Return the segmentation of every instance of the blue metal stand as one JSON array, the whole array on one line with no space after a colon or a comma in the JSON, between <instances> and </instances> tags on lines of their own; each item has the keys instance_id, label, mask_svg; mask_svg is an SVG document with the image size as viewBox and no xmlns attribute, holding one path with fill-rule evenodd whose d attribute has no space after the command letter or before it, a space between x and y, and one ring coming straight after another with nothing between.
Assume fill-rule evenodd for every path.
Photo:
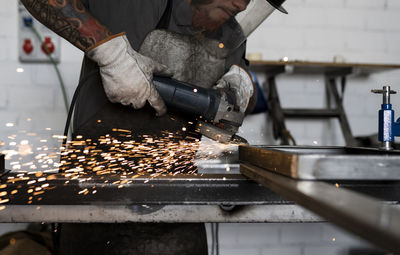
<instances>
[{"instance_id":1,"label":"blue metal stand","mask_svg":"<svg viewBox=\"0 0 400 255\"><path fill-rule=\"evenodd\" d=\"M390 102L390 94L396 94L397 92L393 90L390 90L390 86L384 86L382 90L371 90L371 92L378 94L383 94L383 102L381 106L381 110L379 110L379 128L378 139L382 144L382 148L388 150L392 149L392 144L394 141L394 137L400 136L400 118L394 121L394 111Z\"/></svg>"}]
</instances>

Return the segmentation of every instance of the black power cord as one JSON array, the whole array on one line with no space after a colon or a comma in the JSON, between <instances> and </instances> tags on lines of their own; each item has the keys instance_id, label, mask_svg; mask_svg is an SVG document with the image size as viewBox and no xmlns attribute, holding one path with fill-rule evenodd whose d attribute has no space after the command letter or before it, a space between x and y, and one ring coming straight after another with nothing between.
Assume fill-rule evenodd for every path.
<instances>
[{"instance_id":1,"label":"black power cord","mask_svg":"<svg viewBox=\"0 0 400 255\"><path fill-rule=\"evenodd\" d=\"M75 91L70 105L66 122L64 130L64 136L62 146L64 148L66 148L68 135L68 131L70 128L71 121L74 109L75 104L81 89L88 79L92 77L94 74L98 74L99 73L98 70L94 70L90 72L81 79Z\"/></svg>"}]
</instances>

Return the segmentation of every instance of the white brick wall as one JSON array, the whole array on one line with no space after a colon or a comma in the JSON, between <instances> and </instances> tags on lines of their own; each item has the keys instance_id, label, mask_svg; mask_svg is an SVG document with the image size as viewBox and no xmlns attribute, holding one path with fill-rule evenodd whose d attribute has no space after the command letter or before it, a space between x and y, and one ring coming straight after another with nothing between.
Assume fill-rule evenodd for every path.
<instances>
[{"instance_id":1,"label":"white brick wall","mask_svg":"<svg viewBox=\"0 0 400 255\"><path fill-rule=\"evenodd\" d=\"M340 56L349 62L400 63L400 0L288 0L285 6L290 14L284 15L276 12L248 39L248 53L261 53L265 60L277 60L286 56L293 60L332 61L335 56ZM57 78L51 66L47 64L22 64L18 62L17 4L16 0L0 0L0 141L7 141L7 136L15 134L20 130L36 133L42 138L49 140L49 147L56 147L57 143L51 136L62 132L66 115ZM363 242L329 225L330 224L220 224L220 240L221 254L265 255L270 254L345 254L352 247L366 246ZM380 106L380 97L369 93L370 89L390 85L395 89L400 89L400 71L392 71L373 75L368 78L349 78L344 103L353 133L357 135L367 135L377 131L377 111ZM282 102L285 107L320 107L324 105L323 92L323 76L282 76L277 79ZM306 122L294 119L286 124L300 144L313 144L340 145L344 144L337 122ZM60 67L70 98L77 83L82 53L63 40ZM249 116L240 132L254 144L271 144L270 127L264 114ZM0 232L5 232L21 226L1 224ZM393 95L394 108L399 110L400 96ZM8 122L16 124L13 128L5 127ZM15 72L18 67L25 68L23 73ZM53 130L44 130L49 127Z\"/></svg>"},{"instance_id":2,"label":"white brick wall","mask_svg":"<svg viewBox=\"0 0 400 255\"><path fill-rule=\"evenodd\" d=\"M395 9L399 10L400 6L400 2L396 0L387 0L387 2L386 7L391 9Z\"/></svg>"},{"instance_id":3,"label":"white brick wall","mask_svg":"<svg viewBox=\"0 0 400 255\"><path fill-rule=\"evenodd\" d=\"M369 249L374 249L363 241L327 223L271 223L257 224L254 223L250 224L219 224L220 232L220 250L221 254L271 255L313 255L326 254L330 255L347 254L350 250L362 247ZM206 224L207 230L210 233L210 224ZM210 234L208 242L211 244Z\"/></svg>"},{"instance_id":4,"label":"white brick wall","mask_svg":"<svg viewBox=\"0 0 400 255\"><path fill-rule=\"evenodd\" d=\"M291 60L323 61L328 62L338 56L347 62L366 63L400 64L400 28L399 24L400 10L398 1L382 0L378 1L370 0L340 0L330 1L308 0L300 0L284 3L290 15L284 15L278 12L274 13L248 40L248 53L261 53L264 60L277 60L287 57ZM374 74L366 78L354 77L348 78L344 104L352 130L354 135L369 135L377 132L377 112L380 108L381 98L370 93L371 89L389 85L394 89L400 90L400 70ZM311 75L306 77L299 75L282 75L277 78L278 88L282 105L286 107L323 107L325 103L323 86L324 78L318 75ZM306 122L302 125L296 120L288 120L287 125L299 144L311 144L315 141L327 145L345 145L338 125L333 121ZM253 127L254 133L246 130L247 122L242 129L242 134L251 141L260 141L258 135L262 130ZM395 109L399 109L400 97L393 95L392 100ZM261 116L256 120L260 124L265 121L265 116ZM269 137L260 142L270 141ZM251 121L256 121L252 116ZM265 79L261 78L261 84Z\"/></svg>"}]
</instances>

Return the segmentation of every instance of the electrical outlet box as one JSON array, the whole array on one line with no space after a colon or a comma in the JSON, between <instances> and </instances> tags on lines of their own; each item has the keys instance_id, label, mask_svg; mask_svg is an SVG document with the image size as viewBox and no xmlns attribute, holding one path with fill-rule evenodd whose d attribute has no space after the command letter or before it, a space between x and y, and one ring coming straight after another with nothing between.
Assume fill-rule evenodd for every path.
<instances>
[{"instance_id":1,"label":"electrical outlet box","mask_svg":"<svg viewBox=\"0 0 400 255\"><path fill-rule=\"evenodd\" d=\"M61 39L59 36L47 28L35 19L33 17L26 9L20 1L18 5L19 31L19 40L18 44L19 58L21 62L51 62L46 49L42 44L46 44L47 48L50 52L51 56L57 64L60 61ZM39 41L39 40L32 29L32 27L36 30L43 41Z\"/></svg>"},{"instance_id":2,"label":"electrical outlet box","mask_svg":"<svg viewBox=\"0 0 400 255\"><path fill-rule=\"evenodd\" d=\"M5 170L5 155L1 154L0 155L0 173L4 172Z\"/></svg>"}]
</instances>

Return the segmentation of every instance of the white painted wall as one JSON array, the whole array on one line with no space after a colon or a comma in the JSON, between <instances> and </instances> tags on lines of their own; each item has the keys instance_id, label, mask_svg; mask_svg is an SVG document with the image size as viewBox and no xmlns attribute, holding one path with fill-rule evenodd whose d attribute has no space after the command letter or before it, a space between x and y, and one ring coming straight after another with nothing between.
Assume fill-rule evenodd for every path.
<instances>
[{"instance_id":1,"label":"white painted wall","mask_svg":"<svg viewBox=\"0 0 400 255\"><path fill-rule=\"evenodd\" d=\"M336 56L348 62L391 63L400 64L400 0L288 0L285 6L290 15L283 15L276 12L249 38L248 45L248 53L261 53L264 60L278 60L286 56L291 60L330 61ZM48 147L58 147L59 143L51 136L62 133L66 115L63 105L59 84L52 66L48 64L22 64L18 62L17 35L17 0L0 0L0 140L6 143L0 150L11 149L9 135L17 134L16 143L27 138L34 147L44 146L39 139L46 139ZM365 246L362 242L345 234L328 224L221 224L221 254L343 254L347 254L349 247ZM349 79L344 103L354 135L367 135L377 131L377 111L380 107L381 97L369 93L370 89L390 85L395 89L400 89L400 71L393 71L373 75L367 79L353 78ZM285 107L320 107L324 105L323 94L323 77L315 76L280 76L277 81L282 102ZM337 125L319 121L308 122L298 121L289 121L288 126L299 144L313 144L315 140L319 144L332 145L343 145L344 143ZM73 91L77 84L82 53L64 41L62 43L60 68L71 98ZM248 117L241 132L253 144L266 143L268 125L263 114ZM22 226L7 225L0 225L0 232L5 232ZM393 96L394 109L399 109L400 96ZM24 73L17 73L16 68L24 68ZM14 123L13 127L7 127L5 123ZM29 137L27 133L36 133Z\"/></svg>"}]
</instances>

